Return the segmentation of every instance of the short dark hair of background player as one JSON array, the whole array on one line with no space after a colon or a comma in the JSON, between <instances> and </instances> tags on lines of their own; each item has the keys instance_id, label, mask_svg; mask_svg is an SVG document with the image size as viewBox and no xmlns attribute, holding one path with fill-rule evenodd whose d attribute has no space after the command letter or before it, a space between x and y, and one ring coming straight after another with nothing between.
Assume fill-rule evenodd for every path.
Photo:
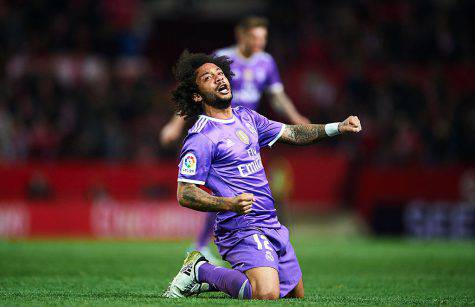
<instances>
[{"instance_id":1,"label":"short dark hair of background player","mask_svg":"<svg viewBox=\"0 0 475 307\"><path fill-rule=\"evenodd\" d=\"M267 18L259 16L248 16L238 22L235 29L239 31L246 31L253 28L259 27L268 28L269 22Z\"/></svg>"}]
</instances>

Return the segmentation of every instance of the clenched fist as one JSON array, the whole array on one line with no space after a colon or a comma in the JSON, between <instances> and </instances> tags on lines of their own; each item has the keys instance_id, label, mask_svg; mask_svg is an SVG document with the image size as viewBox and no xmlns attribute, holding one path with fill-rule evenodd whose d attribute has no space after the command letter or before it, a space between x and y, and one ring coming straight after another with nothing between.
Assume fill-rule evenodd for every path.
<instances>
[{"instance_id":1,"label":"clenched fist","mask_svg":"<svg viewBox=\"0 0 475 307\"><path fill-rule=\"evenodd\" d=\"M341 134L350 133L357 133L361 131L362 129L360 121L358 117L356 116L350 116L342 122L339 123L338 128L338 129Z\"/></svg>"},{"instance_id":2,"label":"clenched fist","mask_svg":"<svg viewBox=\"0 0 475 307\"><path fill-rule=\"evenodd\" d=\"M238 213L240 215L250 213L252 208L252 205L255 200L254 195L249 193L244 193L242 194L232 198L231 203L232 203L231 207L231 211Z\"/></svg>"}]
</instances>

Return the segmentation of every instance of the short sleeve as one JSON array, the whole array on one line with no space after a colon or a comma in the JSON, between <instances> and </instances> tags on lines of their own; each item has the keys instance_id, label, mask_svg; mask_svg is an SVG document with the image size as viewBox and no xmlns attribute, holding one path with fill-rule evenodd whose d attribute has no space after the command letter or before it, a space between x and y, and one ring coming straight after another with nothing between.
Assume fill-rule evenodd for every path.
<instances>
[{"instance_id":1,"label":"short sleeve","mask_svg":"<svg viewBox=\"0 0 475 307\"><path fill-rule=\"evenodd\" d=\"M259 144L261 148L267 146L271 147L281 136L286 126L282 123L270 120L264 116L252 110L249 110L254 120L258 134Z\"/></svg>"},{"instance_id":2,"label":"short sleeve","mask_svg":"<svg viewBox=\"0 0 475 307\"><path fill-rule=\"evenodd\" d=\"M183 147L180 153L180 158L178 178L178 182L187 182L201 185L205 184L208 176L214 154L214 146L210 139L201 133L195 133L187 136L185 139Z\"/></svg>"},{"instance_id":3,"label":"short sleeve","mask_svg":"<svg viewBox=\"0 0 475 307\"><path fill-rule=\"evenodd\" d=\"M269 64L268 68L269 70L267 76L268 76L266 80L266 90L273 93L282 91L283 90L283 86L279 73L277 66L273 58L270 56Z\"/></svg>"}]
</instances>

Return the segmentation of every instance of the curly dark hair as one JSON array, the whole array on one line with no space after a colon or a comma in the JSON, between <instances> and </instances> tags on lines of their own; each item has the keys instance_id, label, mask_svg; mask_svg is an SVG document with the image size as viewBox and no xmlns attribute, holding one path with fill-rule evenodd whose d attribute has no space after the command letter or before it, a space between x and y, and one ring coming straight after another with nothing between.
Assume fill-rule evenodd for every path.
<instances>
[{"instance_id":1,"label":"curly dark hair","mask_svg":"<svg viewBox=\"0 0 475 307\"><path fill-rule=\"evenodd\" d=\"M192 97L194 93L200 93L196 81L196 70L205 63L213 63L221 69L228 80L231 80L234 75L230 68L231 60L225 56L208 55L203 53L191 53L185 50L181 55L173 70L175 77L178 82L176 89L172 93L172 102L174 103L175 111L178 115L183 117L187 120L192 119L203 113L203 106L193 101Z\"/></svg>"}]
</instances>

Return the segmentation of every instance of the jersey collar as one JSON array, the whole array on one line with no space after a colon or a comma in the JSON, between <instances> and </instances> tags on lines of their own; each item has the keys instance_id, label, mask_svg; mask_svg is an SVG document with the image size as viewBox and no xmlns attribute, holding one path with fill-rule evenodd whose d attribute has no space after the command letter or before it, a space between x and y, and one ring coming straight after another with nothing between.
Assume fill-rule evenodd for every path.
<instances>
[{"instance_id":1,"label":"jersey collar","mask_svg":"<svg viewBox=\"0 0 475 307\"><path fill-rule=\"evenodd\" d=\"M235 119L234 113L231 118L227 119L220 119L204 115L200 115L200 117L207 119L211 121L222 123L229 124L227 123L232 123L236 120Z\"/></svg>"}]
</instances>

